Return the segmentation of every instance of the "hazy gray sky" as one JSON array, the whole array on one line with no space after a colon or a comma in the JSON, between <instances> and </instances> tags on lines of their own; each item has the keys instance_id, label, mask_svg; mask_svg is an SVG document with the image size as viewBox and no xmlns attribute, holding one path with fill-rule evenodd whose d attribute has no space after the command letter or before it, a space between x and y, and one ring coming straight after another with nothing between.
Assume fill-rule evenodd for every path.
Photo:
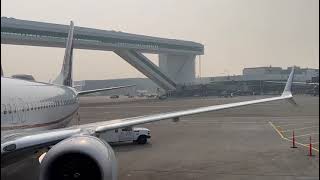
<instances>
[{"instance_id":1,"label":"hazy gray sky","mask_svg":"<svg viewBox=\"0 0 320 180\"><path fill-rule=\"evenodd\" d=\"M1 0L1 15L21 19L67 24L73 19L76 25L109 30L113 30L169 38L183 39L203 43L205 47L205 53L202 57L202 76L207 76L231 74L241 74L241 70L245 67L262 66L278 66L285 67L293 65L318 68L319 50L319 0L157 0L56 0L52 1L36 0ZM47 81L54 78L59 71L65 49L1 45L1 58L4 71L7 75L22 73L33 74L38 80ZM78 80L89 79L106 79L132 77L145 77L119 57L110 52L80 50L76 50L74 56L74 79ZM147 55L157 64L157 55Z\"/></svg>"}]
</instances>

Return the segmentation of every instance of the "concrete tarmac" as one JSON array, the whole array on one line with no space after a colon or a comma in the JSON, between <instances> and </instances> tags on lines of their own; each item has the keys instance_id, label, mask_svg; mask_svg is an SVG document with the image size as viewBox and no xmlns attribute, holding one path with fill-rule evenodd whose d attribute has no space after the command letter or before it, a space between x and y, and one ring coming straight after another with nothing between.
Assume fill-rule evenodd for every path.
<instances>
[{"instance_id":1,"label":"concrete tarmac","mask_svg":"<svg viewBox=\"0 0 320 180\"><path fill-rule=\"evenodd\" d=\"M152 136L147 145L138 145L130 143L124 143L113 145L118 161L119 180L160 180L175 179L192 180L197 179L201 180L224 179L271 179L275 180L292 179L319 179L319 155L317 142L319 138L319 97L305 96L296 96L295 98L299 106L295 107L285 101L262 104L184 117L177 123L168 120L138 126L149 128ZM81 98L80 116L81 122L73 121L72 124L81 124L156 113L180 110L211 105L242 101L252 99L263 98L260 96L250 97L218 98L209 97L203 98L169 99L164 101L147 99L131 100L130 102L115 99L111 100L106 97L87 97ZM34 168L28 165L29 169L16 167L10 172L6 172L6 179L14 179L31 176L31 170L36 171L38 167L33 161ZM301 145L296 148L291 148L290 134L294 128L299 144L308 144L308 139L311 134L314 145L313 152L315 156L308 157L308 147Z\"/></svg>"}]
</instances>

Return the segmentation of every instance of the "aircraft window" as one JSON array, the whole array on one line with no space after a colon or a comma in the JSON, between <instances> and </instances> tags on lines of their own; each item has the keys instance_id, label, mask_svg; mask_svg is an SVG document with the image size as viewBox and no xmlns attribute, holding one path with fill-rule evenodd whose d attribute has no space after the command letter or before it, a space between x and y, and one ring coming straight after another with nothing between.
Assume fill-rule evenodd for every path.
<instances>
[{"instance_id":1,"label":"aircraft window","mask_svg":"<svg viewBox=\"0 0 320 180\"><path fill-rule=\"evenodd\" d=\"M9 106L8 109L8 113L11 114L12 113L11 108L11 106Z\"/></svg>"},{"instance_id":2,"label":"aircraft window","mask_svg":"<svg viewBox=\"0 0 320 180\"><path fill-rule=\"evenodd\" d=\"M3 109L3 114L7 114L6 106L4 104L2 105L1 106L1 112Z\"/></svg>"},{"instance_id":3,"label":"aircraft window","mask_svg":"<svg viewBox=\"0 0 320 180\"><path fill-rule=\"evenodd\" d=\"M118 133L118 129L115 129L115 133Z\"/></svg>"}]
</instances>

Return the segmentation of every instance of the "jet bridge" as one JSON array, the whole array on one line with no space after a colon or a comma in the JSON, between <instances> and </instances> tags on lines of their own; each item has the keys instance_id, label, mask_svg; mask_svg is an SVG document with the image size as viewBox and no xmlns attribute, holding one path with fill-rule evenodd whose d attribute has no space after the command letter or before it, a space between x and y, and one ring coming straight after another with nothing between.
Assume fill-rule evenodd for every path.
<instances>
[{"instance_id":1,"label":"jet bridge","mask_svg":"<svg viewBox=\"0 0 320 180\"><path fill-rule=\"evenodd\" d=\"M74 49L82 49L108 51L112 51L118 55L146 76L155 82L159 86L165 90L175 90L178 85L193 82L195 79L195 56L204 54L204 47L202 44L189 41L185 41L132 34L122 32L102 30L82 27L75 27L74 42ZM65 25L41 22L22 20L11 18L1 17L1 44L23 45L34 46L57 47L64 48L69 26ZM141 53L146 53L159 54L159 67L154 64L145 56Z\"/></svg>"}]
</instances>

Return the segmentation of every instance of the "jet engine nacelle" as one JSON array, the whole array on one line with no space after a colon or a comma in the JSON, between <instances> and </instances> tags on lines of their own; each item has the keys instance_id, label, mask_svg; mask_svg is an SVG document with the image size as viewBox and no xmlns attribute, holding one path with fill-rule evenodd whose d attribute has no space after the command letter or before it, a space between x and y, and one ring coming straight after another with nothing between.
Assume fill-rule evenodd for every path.
<instances>
[{"instance_id":1,"label":"jet engine nacelle","mask_svg":"<svg viewBox=\"0 0 320 180\"><path fill-rule=\"evenodd\" d=\"M82 135L80 136L75 136L62 141L51 148L44 157L41 162L40 173L40 180L69 180L73 179L80 180L86 179L103 180L117 180L117 165L115 156L114 152L108 143L98 138L92 136Z\"/></svg>"}]
</instances>

